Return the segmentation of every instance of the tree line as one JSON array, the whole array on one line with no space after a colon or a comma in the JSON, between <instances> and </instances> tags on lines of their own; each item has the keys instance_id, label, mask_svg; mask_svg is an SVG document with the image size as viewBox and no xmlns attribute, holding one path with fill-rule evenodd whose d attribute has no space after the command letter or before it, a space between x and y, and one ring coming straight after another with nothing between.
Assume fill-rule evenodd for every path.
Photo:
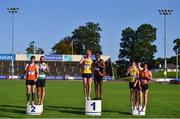
<instances>
[{"instance_id":1,"label":"tree line","mask_svg":"<svg viewBox=\"0 0 180 119\"><path fill-rule=\"evenodd\" d=\"M163 65L164 63L164 59L160 57L155 59L154 55L157 51L157 47L154 43L157 39L156 35L157 29L158 28L156 28L150 24L141 24L137 29L133 29L130 27L128 27L122 30L120 42L120 47L119 51L118 60L112 65L115 67L117 75L122 77L124 76L128 66L129 66L132 61L140 62L144 62L149 64L150 68L158 68L160 64ZM100 34L102 30L99 23L88 22L84 25L80 26L72 31L72 35L67 36L61 39L52 47L52 51L51 54L84 54L86 50L90 50L94 53L98 51L102 54L102 48L100 44L101 35ZM180 51L180 39L178 38L173 41L174 45L173 49L176 54L177 50L179 55ZM171 56L173 57L167 58L167 63L170 63L175 64L176 62L176 56ZM34 50L31 44L26 50L27 54L32 54ZM35 54L39 54L44 53L44 49L36 47L38 48L37 52L35 49Z\"/></svg>"}]
</instances>

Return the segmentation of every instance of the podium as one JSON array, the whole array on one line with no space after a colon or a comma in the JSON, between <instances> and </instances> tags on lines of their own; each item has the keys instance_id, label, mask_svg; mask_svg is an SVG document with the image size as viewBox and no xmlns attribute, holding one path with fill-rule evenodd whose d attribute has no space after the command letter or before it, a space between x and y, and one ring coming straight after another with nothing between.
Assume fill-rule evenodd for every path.
<instances>
[{"instance_id":1,"label":"podium","mask_svg":"<svg viewBox=\"0 0 180 119\"><path fill-rule=\"evenodd\" d=\"M133 110L132 111L132 115L137 116L145 116L145 110L141 110L135 109Z\"/></svg>"},{"instance_id":2,"label":"podium","mask_svg":"<svg viewBox=\"0 0 180 119\"><path fill-rule=\"evenodd\" d=\"M96 116L101 116L102 107L101 103L102 105L101 100L85 100L85 115Z\"/></svg>"},{"instance_id":3,"label":"podium","mask_svg":"<svg viewBox=\"0 0 180 119\"><path fill-rule=\"evenodd\" d=\"M29 115L41 115L43 111L43 105L35 105L31 106L33 105L28 105L26 109L26 114Z\"/></svg>"}]
</instances>

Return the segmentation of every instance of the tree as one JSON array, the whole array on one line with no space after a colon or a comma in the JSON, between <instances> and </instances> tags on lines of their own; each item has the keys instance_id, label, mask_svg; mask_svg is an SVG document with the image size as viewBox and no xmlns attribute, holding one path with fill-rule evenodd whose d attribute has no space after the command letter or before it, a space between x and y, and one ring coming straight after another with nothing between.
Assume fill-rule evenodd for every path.
<instances>
[{"instance_id":1,"label":"tree","mask_svg":"<svg viewBox=\"0 0 180 119\"><path fill-rule=\"evenodd\" d=\"M156 39L156 28L149 24L143 24L136 29L138 30L133 30L133 29L129 27L124 29L121 34L122 36L120 44L119 57L118 55L119 59L117 62L117 64L119 67L118 71L121 76L125 76L125 73L127 70L128 65L126 65L131 63L129 62L136 61L145 62L151 65L148 67L152 68L154 63L155 63L155 60L153 60L155 54L157 50L155 45L153 45L153 43Z\"/></svg>"},{"instance_id":2,"label":"tree","mask_svg":"<svg viewBox=\"0 0 180 119\"><path fill-rule=\"evenodd\" d=\"M180 54L180 38L175 39L173 42L175 44L173 48L174 52L177 53L177 49L179 49L178 52L179 50L178 54Z\"/></svg>"},{"instance_id":3,"label":"tree","mask_svg":"<svg viewBox=\"0 0 180 119\"><path fill-rule=\"evenodd\" d=\"M98 23L89 22L84 26L80 26L71 33L73 34L72 37L73 41L76 43L77 47L76 48L78 49L76 49L79 55L80 54L82 53L82 48L84 53L86 49L87 50L92 50L93 53L97 51L101 53L102 53L100 42L100 31L102 31Z\"/></svg>"},{"instance_id":4,"label":"tree","mask_svg":"<svg viewBox=\"0 0 180 119\"><path fill-rule=\"evenodd\" d=\"M78 50L77 46L78 47L76 42L74 40L72 43L72 38L69 36L66 37L62 39L52 47L52 50L53 54L72 54L72 46L73 44L73 48L74 50L73 49L74 54L77 54L77 48Z\"/></svg>"},{"instance_id":5,"label":"tree","mask_svg":"<svg viewBox=\"0 0 180 119\"><path fill-rule=\"evenodd\" d=\"M35 42L33 41L29 43L29 47L26 48L26 54L44 54L44 50L42 48L36 47L35 46Z\"/></svg>"},{"instance_id":6,"label":"tree","mask_svg":"<svg viewBox=\"0 0 180 119\"><path fill-rule=\"evenodd\" d=\"M143 24L135 31L131 28L129 27L123 30L122 32L122 36L121 40L120 47L119 59L125 59L131 62L132 61L136 61L147 62L152 61L152 60L154 57L154 55L157 50L155 45L153 45L153 43L156 39L156 28L149 24Z\"/></svg>"}]
</instances>

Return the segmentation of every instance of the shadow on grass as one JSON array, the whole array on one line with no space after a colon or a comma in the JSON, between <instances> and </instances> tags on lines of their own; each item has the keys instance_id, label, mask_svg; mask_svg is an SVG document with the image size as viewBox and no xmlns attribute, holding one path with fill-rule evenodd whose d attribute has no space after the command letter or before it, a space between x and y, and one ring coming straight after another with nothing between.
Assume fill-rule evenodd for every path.
<instances>
[{"instance_id":1,"label":"shadow on grass","mask_svg":"<svg viewBox=\"0 0 180 119\"><path fill-rule=\"evenodd\" d=\"M84 108L72 107L58 106L46 106L45 105L44 110L48 110L57 111L64 113L78 114L84 114Z\"/></svg>"},{"instance_id":2,"label":"shadow on grass","mask_svg":"<svg viewBox=\"0 0 180 119\"><path fill-rule=\"evenodd\" d=\"M5 112L2 114L0 114L0 117L12 117L10 118L15 117L17 116L8 115L10 113L15 114L19 113L20 114L25 114L25 107L21 106L7 105L0 105L0 112ZM6 114L7 112L7 115L4 115Z\"/></svg>"},{"instance_id":3,"label":"shadow on grass","mask_svg":"<svg viewBox=\"0 0 180 119\"><path fill-rule=\"evenodd\" d=\"M119 113L125 115L132 115L132 113L123 111L118 111L106 110L102 110L102 112L106 112L115 113Z\"/></svg>"},{"instance_id":4,"label":"shadow on grass","mask_svg":"<svg viewBox=\"0 0 180 119\"><path fill-rule=\"evenodd\" d=\"M68 107L62 106L46 106L45 105L44 110L48 110L57 111L64 113L78 114L82 114L86 113L84 112L84 108L74 107L72 107L68 106L70 107L66 106ZM120 111L104 110L102 110L102 113L110 112L111 113L118 113L123 115L127 115L131 116L132 114L130 112Z\"/></svg>"}]
</instances>

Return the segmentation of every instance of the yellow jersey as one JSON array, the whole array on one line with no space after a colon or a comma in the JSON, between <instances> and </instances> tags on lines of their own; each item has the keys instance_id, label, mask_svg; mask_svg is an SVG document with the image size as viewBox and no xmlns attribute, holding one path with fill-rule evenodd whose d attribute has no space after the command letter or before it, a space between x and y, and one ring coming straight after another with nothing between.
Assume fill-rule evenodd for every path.
<instances>
[{"instance_id":1,"label":"yellow jersey","mask_svg":"<svg viewBox=\"0 0 180 119\"><path fill-rule=\"evenodd\" d=\"M131 75L130 82L134 82L137 78L138 74L138 70L139 69L135 68L130 67L129 71L130 77Z\"/></svg>"},{"instance_id":2,"label":"yellow jersey","mask_svg":"<svg viewBox=\"0 0 180 119\"><path fill-rule=\"evenodd\" d=\"M87 59L89 58L84 58L83 64L84 63L83 73L92 73L92 68L91 70L92 66L91 68L93 61L91 58Z\"/></svg>"}]
</instances>

